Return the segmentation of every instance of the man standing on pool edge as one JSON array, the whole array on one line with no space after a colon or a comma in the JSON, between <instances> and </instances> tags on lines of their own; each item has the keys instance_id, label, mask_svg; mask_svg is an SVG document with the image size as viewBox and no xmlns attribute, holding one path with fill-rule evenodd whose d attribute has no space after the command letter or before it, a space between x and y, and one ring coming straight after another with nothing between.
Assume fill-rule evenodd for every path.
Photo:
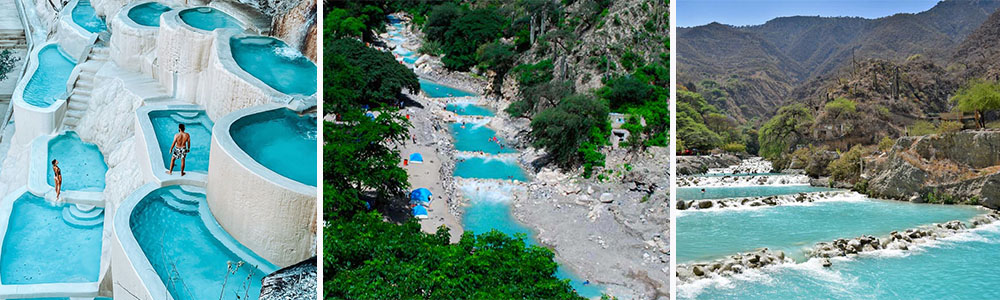
<instances>
[{"instance_id":1,"label":"man standing on pool edge","mask_svg":"<svg viewBox=\"0 0 1000 300\"><path fill-rule=\"evenodd\" d=\"M61 169L57 166L58 162L55 158L51 161L54 178L54 182L55 186L56 198L57 202L60 198L61 188L62 177L61 176Z\"/></svg>"},{"instance_id":2,"label":"man standing on pool edge","mask_svg":"<svg viewBox=\"0 0 1000 300\"><path fill-rule=\"evenodd\" d=\"M175 136L170 151L172 155L170 167L166 174L172 175L172 171L176 159L179 158L183 161L180 168L182 176L186 175L184 171L186 160L186 156L190 151L190 138L189 134L185 132L185 124L178 124L179 132Z\"/></svg>"}]
</instances>

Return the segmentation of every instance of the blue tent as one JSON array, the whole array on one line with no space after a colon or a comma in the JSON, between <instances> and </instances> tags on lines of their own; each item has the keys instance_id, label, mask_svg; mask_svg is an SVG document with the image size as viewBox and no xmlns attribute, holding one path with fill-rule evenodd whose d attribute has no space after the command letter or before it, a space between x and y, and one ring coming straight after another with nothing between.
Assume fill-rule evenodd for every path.
<instances>
[{"instance_id":1,"label":"blue tent","mask_svg":"<svg viewBox=\"0 0 1000 300\"><path fill-rule=\"evenodd\" d=\"M368 118L369 117L373 120L377 119L376 118L374 114L370 112L368 112L365 114Z\"/></svg>"},{"instance_id":2,"label":"blue tent","mask_svg":"<svg viewBox=\"0 0 1000 300\"><path fill-rule=\"evenodd\" d=\"M420 205L419 205L412 207L412 213L414 217L421 218L427 218L428 214L428 213L425 207Z\"/></svg>"},{"instance_id":3,"label":"blue tent","mask_svg":"<svg viewBox=\"0 0 1000 300\"><path fill-rule=\"evenodd\" d=\"M409 156L409 161L412 162L417 162L422 163L423 161L422 155L419 153L414 153Z\"/></svg>"},{"instance_id":4,"label":"blue tent","mask_svg":"<svg viewBox=\"0 0 1000 300\"><path fill-rule=\"evenodd\" d=\"M413 190L410 195L410 201L413 202L418 202L429 203L430 201L431 192L428 189L424 188L419 188L414 190Z\"/></svg>"}]
</instances>

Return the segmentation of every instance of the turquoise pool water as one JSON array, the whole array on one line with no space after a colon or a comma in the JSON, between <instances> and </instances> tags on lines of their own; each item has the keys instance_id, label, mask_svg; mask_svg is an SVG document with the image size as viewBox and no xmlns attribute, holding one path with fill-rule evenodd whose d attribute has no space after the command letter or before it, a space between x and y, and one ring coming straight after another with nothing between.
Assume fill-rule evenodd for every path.
<instances>
[{"instance_id":1,"label":"turquoise pool water","mask_svg":"<svg viewBox=\"0 0 1000 300\"><path fill-rule=\"evenodd\" d=\"M104 20L96 15L96 12L91 4L90 0L80 0L72 12L72 18L74 22L90 32L95 33L101 32L107 30L107 28Z\"/></svg>"},{"instance_id":2,"label":"turquoise pool water","mask_svg":"<svg viewBox=\"0 0 1000 300\"><path fill-rule=\"evenodd\" d=\"M462 217L463 229L476 233L483 233L494 229L510 235L525 234L526 244L537 245L533 231L513 218L510 206L510 197L513 185L502 182L492 182L482 183L470 182L462 186L464 196L470 201ZM494 158L469 157L457 163L454 173L456 177L491 179L507 179L510 175L521 181L526 180L526 176L517 164ZM496 134L485 125L479 126L469 123L464 130L461 124L453 124L452 133L455 139L455 147L461 151L473 151L484 150L492 154L501 150L497 144L488 140ZM560 265L554 276L563 279L569 279L571 285L581 296L592 298L601 296L601 287L594 284L584 284L585 280L580 278ZM502 152L517 152L506 147Z\"/></svg>"},{"instance_id":3,"label":"turquoise pool water","mask_svg":"<svg viewBox=\"0 0 1000 300\"><path fill-rule=\"evenodd\" d=\"M156 27L159 27L160 23L160 15L173 9L157 2L148 2L132 7L127 14L130 19L141 25Z\"/></svg>"},{"instance_id":4,"label":"turquoise pool water","mask_svg":"<svg viewBox=\"0 0 1000 300\"><path fill-rule=\"evenodd\" d=\"M208 31L212 31L221 28L228 28L241 29L242 27L238 20L231 16L219 10L208 7L196 7L194 8L186 9L179 12L179 17L187 24L195 28Z\"/></svg>"},{"instance_id":5,"label":"turquoise pool water","mask_svg":"<svg viewBox=\"0 0 1000 300\"><path fill-rule=\"evenodd\" d=\"M257 266L246 264L241 266L234 272L230 271L237 263L246 261L214 236L207 226L218 226L205 224L202 215L208 209L199 209L199 205L207 205L204 201L205 195L200 193L187 191L179 186L170 186L157 189L149 194L140 201L130 215L130 227L140 247L174 299L255 299L259 296L262 278L267 275ZM222 230L223 238L230 243L238 243ZM226 282L224 291L222 282ZM204 216L211 220L212 216Z\"/></svg>"},{"instance_id":6,"label":"turquoise pool water","mask_svg":"<svg viewBox=\"0 0 1000 300\"><path fill-rule=\"evenodd\" d=\"M1000 268L996 263L1000 258L1000 233L995 226L989 226L958 238L948 238L937 245L905 256L894 255L864 256L849 261L835 262L831 268L826 269L813 262L768 271L752 280L737 279L723 287L710 286L703 290L682 286L678 298L722 299L1000 299L1000 290L994 288L1000 280Z\"/></svg>"},{"instance_id":7,"label":"turquoise pool water","mask_svg":"<svg viewBox=\"0 0 1000 300\"><path fill-rule=\"evenodd\" d=\"M240 67L269 86L285 94L310 95L315 94L317 86L317 66L297 50L288 46L283 41L269 37L254 36L252 37L232 38L230 45L232 54L234 59Z\"/></svg>"},{"instance_id":8,"label":"turquoise pool water","mask_svg":"<svg viewBox=\"0 0 1000 300\"><path fill-rule=\"evenodd\" d=\"M523 171L516 163L494 158L471 157L458 160L453 175L457 177L470 178L499 179L507 180L510 179L520 181L526 181L527 179Z\"/></svg>"},{"instance_id":9,"label":"turquoise pool water","mask_svg":"<svg viewBox=\"0 0 1000 300\"><path fill-rule=\"evenodd\" d=\"M507 153L513 153L517 151L507 146L502 147L496 142L491 142L490 139L497 136L495 131L482 124L466 123L464 129L462 123L453 123L451 131L455 141L454 145L457 150L462 151L466 151L477 152L482 151L488 154ZM499 142L503 143L502 138Z\"/></svg>"},{"instance_id":10,"label":"turquoise pool water","mask_svg":"<svg viewBox=\"0 0 1000 300\"><path fill-rule=\"evenodd\" d=\"M448 97L460 97L477 96L474 93L462 90L452 87L441 84L421 78L419 78L419 83L421 88L428 96L433 98Z\"/></svg>"},{"instance_id":11,"label":"turquoise pool water","mask_svg":"<svg viewBox=\"0 0 1000 300\"><path fill-rule=\"evenodd\" d=\"M245 116L235 121L230 128L230 134L238 146L257 162L281 175L310 186L317 186L317 134L316 115L299 116L296 112L288 109L276 109Z\"/></svg>"},{"instance_id":12,"label":"turquoise pool water","mask_svg":"<svg viewBox=\"0 0 1000 300\"><path fill-rule=\"evenodd\" d=\"M95 144L83 142L75 132L68 131L49 140L49 150L47 162L57 159L62 175L62 190L67 190L97 192L103 191L105 187L105 175L108 171L108 167L104 160L103 155ZM47 170L48 185L54 186L54 172L49 164Z\"/></svg>"},{"instance_id":13,"label":"turquoise pool water","mask_svg":"<svg viewBox=\"0 0 1000 300\"><path fill-rule=\"evenodd\" d=\"M493 111L485 107L469 103L452 103L446 105L446 110L454 112L458 115L485 116L491 117L495 115Z\"/></svg>"},{"instance_id":14,"label":"turquoise pool water","mask_svg":"<svg viewBox=\"0 0 1000 300\"><path fill-rule=\"evenodd\" d=\"M5 285L19 284L69 283L95 282L99 279L104 217L103 209L97 208L87 212L77 209L74 204L50 202L26 192L14 202L0 257L0 278Z\"/></svg>"},{"instance_id":15,"label":"turquoise pool water","mask_svg":"<svg viewBox=\"0 0 1000 300\"><path fill-rule=\"evenodd\" d=\"M682 200L722 199L726 198L747 197L761 197L809 192L833 191L834 189L829 188L815 187L807 185L785 185L781 186L775 185L763 185L759 186L721 187L677 187L677 199ZM705 188L705 193L701 193L701 188Z\"/></svg>"},{"instance_id":16,"label":"turquoise pool water","mask_svg":"<svg viewBox=\"0 0 1000 300\"><path fill-rule=\"evenodd\" d=\"M191 143L191 148L186 160L185 171L207 173L208 169L209 153L211 142L211 130L214 124L204 111L173 111L162 110L149 112L149 117L152 124L163 160L163 168L169 168L172 156L170 150L174 135L178 133L178 124L185 124L185 132L190 133ZM175 164L174 171L179 173L181 161L177 160Z\"/></svg>"},{"instance_id":17,"label":"turquoise pool water","mask_svg":"<svg viewBox=\"0 0 1000 300\"><path fill-rule=\"evenodd\" d=\"M898 201L876 200L855 194L850 197L844 196L845 201L824 201L801 205L783 205L768 207L706 211L686 211L676 217L676 258L679 263L710 260L741 252L749 251L763 247L783 251L800 261L803 257L803 250L819 242L830 241L839 238L851 238L863 235L884 236L895 230L902 230L932 223L939 223L955 220L966 221L986 211L972 206L920 204Z\"/></svg>"},{"instance_id":18,"label":"turquoise pool water","mask_svg":"<svg viewBox=\"0 0 1000 300\"><path fill-rule=\"evenodd\" d=\"M69 78L76 64L75 61L62 51L58 44L52 44L44 47L38 53L38 67L26 85L23 92L23 98L25 102L36 107L45 108L50 106L55 102L57 97L64 96Z\"/></svg>"},{"instance_id":19,"label":"turquoise pool water","mask_svg":"<svg viewBox=\"0 0 1000 300\"><path fill-rule=\"evenodd\" d=\"M483 233L494 229L509 235L524 234L526 243L530 245L538 245L535 240L535 233L529 228L521 224L513 218L510 206L509 199L494 192L487 192L485 188L482 193L472 193L466 190L466 194L470 194L471 205L465 208L462 220L464 230L476 233ZM560 265L555 275L559 278L571 280L571 286L582 296L589 298L600 297L602 292L600 286L593 284L583 285L584 279L579 278L574 274L566 270Z\"/></svg>"}]
</instances>

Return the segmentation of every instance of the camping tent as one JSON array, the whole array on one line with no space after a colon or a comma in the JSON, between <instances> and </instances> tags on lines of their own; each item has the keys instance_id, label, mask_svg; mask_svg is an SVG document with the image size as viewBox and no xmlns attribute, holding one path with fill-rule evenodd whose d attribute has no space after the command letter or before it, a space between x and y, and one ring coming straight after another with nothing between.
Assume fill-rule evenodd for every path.
<instances>
[{"instance_id":1,"label":"camping tent","mask_svg":"<svg viewBox=\"0 0 1000 300\"><path fill-rule=\"evenodd\" d=\"M417 205L412 208L412 212L413 216L419 219L425 219L428 217L428 213L425 207L420 205Z\"/></svg>"},{"instance_id":2,"label":"camping tent","mask_svg":"<svg viewBox=\"0 0 1000 300\"><path fill-rule=\"evenodd\" d=\"M422 163L423 161L422 155L419 153L414 153L409 156L409 161L412 163Z\"/></svg>"},{"instance_id":3,"label":"camping tent","mask_svg":"<svg viewBox=\"0 0 1000 300\"><path fill-rule=\"evenodd\" d=\"M428 189L424 188L420 188L413 190L410 194L410 203L416 202L422 204L430 204L430 197L432 194Z\"/></svg>"}]
</instances>

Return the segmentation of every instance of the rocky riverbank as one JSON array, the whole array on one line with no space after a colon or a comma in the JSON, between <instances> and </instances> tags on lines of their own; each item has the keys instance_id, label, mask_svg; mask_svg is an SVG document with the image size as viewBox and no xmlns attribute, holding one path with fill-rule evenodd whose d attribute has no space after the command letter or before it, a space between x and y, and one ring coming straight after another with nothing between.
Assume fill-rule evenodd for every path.
<instances>
[{"instance_id":1,"label":"rocky riverbank","mask_svg":"<svg viewBox=\"0 0 1000 300\"><path fill-rule=\"evenodd\" d=\"M782 205L808 203L827 200L835 200L841 197L845 197L860 196L855 193L833 191L835 192L825 192L803 193L763 197L732 198L728 199L710 200L690 200L688 201L678 200L676 206L677 210L721 209L728 208L739 208Z\"/></svg>"},{"instance_id":2,"label":"rocky riverbank","mask_svg":"<svg viewBox=\"0 0 1000 300\"><path fill-rule=\"evenodd\" d=\"M961 203L976 204L995 209L1000 208L1000 131L992 130L966 130L961 132L899 138L886 156L867 157L864 164L869 165L864 174L868 179L867 192L874 197L920 202Z\"/></svg>"},{"instance_id":3,"label":"rocky riverbank","mask_svg":"<svg viewBox=\"0 0 1000 300\"><path fill-rule=\"evenodd\" d=\"M676 171L678 175L689 175L702 174L707 172L713 168L723 168L740 164L741 160L739 157L729 154L714 154L716 155L692 156L677 156L677 167Z\"/></svg>"},{"instance_id":4,"label":"rocky riverbank","mask_svg":"<svg viewBox=\"0 0 1000 300\"><path fill-rule=\"evenodd\" d=\"M679 187L715 187L738 186L784 185L801 185L810 184L810 180L807 176L799 174L781 174L779 175L752 175L734 176L730 175L722 176L686 176L678 178L677 183Z\"/></svg>"}]
</instances>

